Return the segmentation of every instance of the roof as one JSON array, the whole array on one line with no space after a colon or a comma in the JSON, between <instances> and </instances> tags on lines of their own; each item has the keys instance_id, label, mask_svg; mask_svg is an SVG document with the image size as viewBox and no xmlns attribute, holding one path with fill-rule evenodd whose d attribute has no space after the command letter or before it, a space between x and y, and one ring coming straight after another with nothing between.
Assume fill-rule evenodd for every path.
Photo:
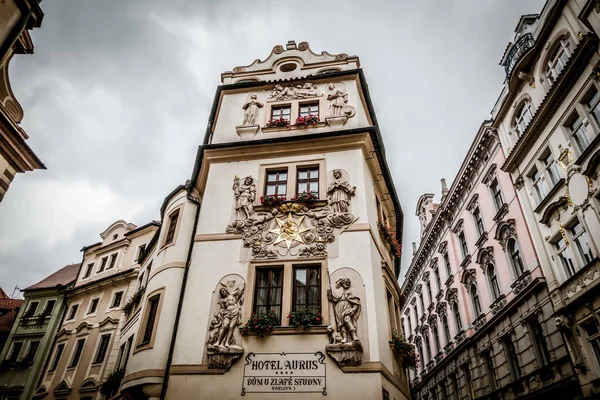
<instances>
[{"instance_id":1,"label":"roof","mask_svg":"<svg viewBox=\"0 0 600 400\"><path fill-rule=\"evenodd\" d=\"M5 291L0 287L0 299L8 299L9 297Z\"/></svg>"},{"instance_id":2,"label":"roof","mask_svg":"<svg viewBox=\"0 0 600 400\"><path fill-rule=\"evenodd\" d=\"M18 299L0 298L0 310L10 310L5 313L0 315L0 332L8 332L10 331L19 311L19 307L23 304L24 300Z\"/></svg>"},{"instance_id":3,"label":"roof","mask_svg":"<svg viewBox=\"0 0 600 400\"><path fill-rule=\"evenodd\" d=\"M38 289L53 288L59 286L66 286L75 281L77 276L79 272L80 263L68 265L59 270L42 280L35 284L23 289L23 291L34 290Z\"/></svg>"}]
</instances>

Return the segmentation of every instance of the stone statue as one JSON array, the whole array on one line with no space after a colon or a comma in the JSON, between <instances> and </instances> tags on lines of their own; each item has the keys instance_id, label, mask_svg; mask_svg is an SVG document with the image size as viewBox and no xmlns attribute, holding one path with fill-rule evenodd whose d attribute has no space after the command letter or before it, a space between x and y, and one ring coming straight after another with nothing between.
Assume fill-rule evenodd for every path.
<instances>
[{"instance_id":1,"label":"stone statue","mask_svg":"<svg viewBox=\"0 0 600 400\"><path fill-rule=\"evenodd\" d=\"M264 104L258 101L256 94L251 94L250 100L246 102L243 106L244 111L244 115L242 125L245 126L256 125L259 111L264 105Z\"/></svg>"},{"instance_id":2,"label":"stone statue","mask_svg":"<svg viewBox=\"0 0 600 400\"><path fill-rule=\"evenodd\" d=\"M347 94L341 90L335 87L335 86L332 82L327 86L330 92L327 97L327 99L329 102L329 116L345 116L344 109L348 100Z\"/></svg>"},{"instance_id":3,"label":"stone statue","mask_svg":"<svg viewBox=\"0 0 600 400\"><path fill-rule=\"evenodd\" d=\"M218 348L223 347L227 348L235 344L235 340L233 336L235 328L238 326L241 312L241 308L243 301L242 297L244 292L244 283L239 287L235 287L236 282L233 280L227 282L227 286L221 283L223 287L219 290L220 296L219 304L220 309L213 319L209 333L209 346ZM218 330L218 335L214 334L214 330Z\"/></svg>"},{"instance_id":4,"label":"stone statue","mask_svg":"<svg viewBox=\"0 0 600 400\"><path fill-rule=\"evenodd\" d=\"M355 295L351 289L351 280L348 278L339 278L336 282L336 289L342 289L338 293L334 293L329 288L327 294L328 300L334 304L334 316L336 320L336 330L341 336L341 343L347 343L350 339L354 342L359 341L357 334L357 323L361 308L360 299Z\"/></svg>"},{"instance_id":5,"label":"stone statue","mask_svg":"<svg viewBox=\"0 0 600 400\"><path fill-rule=\"evenodd\" d=\"M253 178L250 176L245 177L242 184L236 174L234 180L233 189L236 202L235 201L236 219L238 220L247 219L251 219L254 214L253 202L255 201L256 193L256 187Z\"/></svg>"},{"instance_id":6,"label":"stone statue","mask_svg":"<svg viewBox=\"0 0 600 400\"><path fill-rule=\"evenodd\" d=\"M317 84L307 82L302 84L298 84L295 86L284 86L279 84L274 87L271 93L268 98L268 100L277 101L295 99L305 99L311 97L317 97L322 95L318 91Z\"/></svg>"},{"instance_id":7,"label":"stone statue","mask_svg":"<svg viewBox=\"0 0 600 400\"><path fill-rule=\"evenodd\" d=\"M327 190L329 207L333 213L349 213L350 197L355 194L356 187L351 187L349 183L342 179L342 175L341 170L337 169L333 171L334 181L329 186Z\"/></svg>"}]
</instances>

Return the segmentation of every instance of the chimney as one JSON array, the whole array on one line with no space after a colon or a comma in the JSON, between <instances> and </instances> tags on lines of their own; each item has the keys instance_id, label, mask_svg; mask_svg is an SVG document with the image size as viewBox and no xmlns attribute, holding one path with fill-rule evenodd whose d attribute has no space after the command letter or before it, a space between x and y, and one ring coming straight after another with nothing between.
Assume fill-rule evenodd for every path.
<instances>
[{"instance_id":1,"label":"chimney","mask_svg":"<svg viewBox=\"0 0 600 400\"><path fill-rule=\"evenodd\" d=\"M412 242L413 254L412 252L413 256L415 255L417 251L417 247L416 242Z\"/></svg>"},{"instance_id":2,"label":"chimney","mask_svg":"<svg viewBox=\"0 0 600 400\"><path fill-rule=\"evenodd\" d=\"M291 40L287 42L286 47L287 50L293 50L297 49L297 48L296 44L294 40Z\"/></svg>"},{"instance_id":3,"label":"chimney","mask_svg":"<svg viewBox=\"0 0 600 400\"><path fill-rule=\"evenodd\" d=\"M445 178L443 178L441 179L442 195L442 200L440 201L441 203L449 191L447 185Z\"/></svg>"}]
</instances>

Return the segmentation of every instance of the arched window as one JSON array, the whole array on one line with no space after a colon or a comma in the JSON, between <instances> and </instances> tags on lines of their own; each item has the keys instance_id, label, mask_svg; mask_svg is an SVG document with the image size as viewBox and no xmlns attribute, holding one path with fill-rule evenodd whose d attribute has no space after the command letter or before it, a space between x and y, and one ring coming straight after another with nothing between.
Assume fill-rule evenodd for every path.
<instances>
[{"instance_id":1,"label":"arched window","mask_svg":"<svg viewBox=\"0 0 600 400\"><path fill-rule=\"evenodd\" d=\"M418 353L419 351L421 370L423 371L425 368L425 363L424 359L423 348L421 342L419 342L417 343Z\"/></svg>"},{"instance_id":2,"label":"arched window","mask_svg":"<svg viewBox=\"0 0 600 400\"><path fill-rule=\"evenodd\" d=\"M434 350L436 354L439 353L440 349L441 349L440 344L439 336L437 326L435 326L432 328L434 339L434 343L435 347Z\"/></svg>"},{"instance_id":3,"label":"arched window","mask_svg":"<svg viewBox=\"0 0 600 400\"><path fill-rule=\"evenodd\" d=\"M551 55L548 59L547 68L546 74L549 81L552 85L556 81L561 73L564 69L571 55L570 43L567 37L563 36L555 47Z\"/></svg>"},{"instance_id":4,"label":"arched window","mask_svg":"<svg viewBox=\"0 0 600 400\"><path fill-rule=\"evenodd\" d=\"M514 271L517 277L520 277L525 271L521 257L519 247L517 241L512 237L507 243L507 247L508 253L510 257L510 261Z\"/></svg>"},{"instance_id":5,"label":"arched window","mask_svg":"<svg viewBox=\"0 0 600 400\"><path fill-rule=\"evenodd\" d=\"M495 269L493 264L489 264L487 268L487 275L488 279L491 289L493 299L496 300L500 297L501 293L497 275L496 274Z\"/></svg>"},{"instance_id":6,"label":"arched window","mask_svg":"<svg viewBox=\"0 0 600 400\"><path fill-rule=\"evenodd\" d=\"M533 117L532 109L530 99L526 99L520 106L515 114L514 125L514 130L519 138L523 133L531 121Z\"/></svg>"},{"instance_id":7,"label":"arched window","mask_svg":"<svg viewBox=\"0 0 600 400\"><path fill-rule=\"evenodd\" d=\"M451 339L448 321L446 315L443 315L442 318L442 323L444 331L446 342L447 343L449 343Z\"/></svg>"},{"instance_id":8,"label":"arched window","mask_svg":"<svg viewBox=\"0 0 600 400\"><path fill-rule=\"evenodd\" d=\"M482 312L477 286L473 284L474 285L471 285L470 293L474 311L476 319Z\"/></svg>"},{"instance_id":9,"label":"arched window","mask_svg":"<svg viewBox=\"0 0 600 400\"><path fill-rule=\"evenodd\" d=\"M427 333L425 333L424 339L425 345L425 349L428 361L429 360L431 360L431 348L430 346L429 337Z\"/></svg>"},{"instance_id":10,"label":"arched window","mask_svg":"<svg viewBox=\"0 0 600 400\"><path fill-rule=\"evenodd\" d=\"M462 325L460 313L457 302L453 303L452 308L455 320L456 327L458 332L462 331Z\"/></svg>"},{"instance_id":11,"label":"arched window","mask_svg":"<svg viewBox=\"0 0 600 400\"><path fill-rule=\"evenodd\" d=\"M408 334L409 336L412 335L412 324L411 322L410 309L406 315L407 315L408 330Z\"/></svg>"}]
</instances>

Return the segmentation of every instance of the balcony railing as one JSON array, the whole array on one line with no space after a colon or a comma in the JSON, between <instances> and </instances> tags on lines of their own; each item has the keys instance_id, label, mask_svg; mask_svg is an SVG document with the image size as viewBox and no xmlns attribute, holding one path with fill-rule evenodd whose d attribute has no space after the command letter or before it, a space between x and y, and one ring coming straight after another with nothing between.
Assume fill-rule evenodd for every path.
<instances>
[{"instance_id":1,"label":"balcony railing","mask_svg":"<svg viewBox=\"0 0 600 400\"><path fill-rule=\"evenodd\" d=\"M504 65L507 77L510 76L515 66L521 57L525 53L534 46L535 42L531 33L526 33L520 37L512 46L509 52Z\"/></svg>"}]
</instances>

